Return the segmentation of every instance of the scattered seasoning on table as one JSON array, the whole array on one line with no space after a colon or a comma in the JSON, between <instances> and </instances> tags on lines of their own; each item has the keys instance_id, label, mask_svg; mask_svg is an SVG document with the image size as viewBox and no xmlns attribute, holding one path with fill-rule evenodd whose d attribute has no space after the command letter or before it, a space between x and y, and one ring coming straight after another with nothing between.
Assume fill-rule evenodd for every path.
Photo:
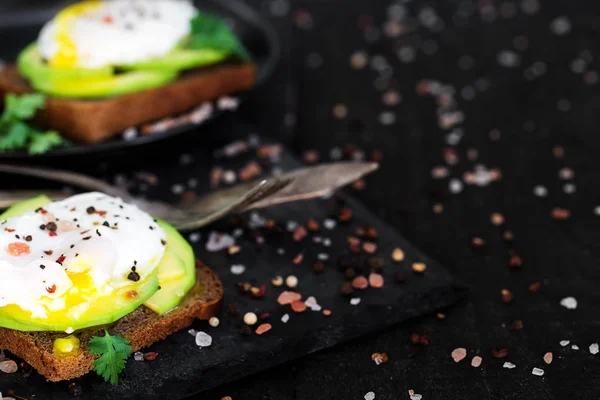
<instances>
[{"instance_id":1,"label":"scattered seasoning on table","mask_svg":"<svg viewBox=\"0 0 600 400\"><path fill-rule=\"evenodd\" d=\"M296 288L299 282L297 277L293 275L288 275L290 276L286 277L285 283L288 288Z\"/></svg>"},{"instance_id":2,"label":"scattered seasoning on table","mask_svg":"<svg viewBox=\"0 0 600 400\"><path fill-rule=\"evenodd\" d=\"M566 308L571 310L576 309L578 304L576 299L573 297L565 297L567 298L563 298L560 302L561 305Z\"/></svg>"},{"instance_id":3,"label":"scattered seasoning on table","mask_svg":"<svg viewBox=\"0 0 600 400\"><path fill-rule=\"evenodd\" d=\"M412 264L412 268L413 272L420 274L423 274L425 271L427 267L425 263L421 262L416 262Z\"/></svg>"},{"instance_id":4,"label":"scattered seasoning on table","mask_svg":"<svg viewBox=\"0 0 600 400\"><path fill-rule=\"evenodd\" d=\"M243 318L244 323L248 325L255 325L258 319L256 314L252 312L249 312L245 314Z\"/></svg>"},{"instance_id":5,"label":"scattered seasoning on table","mask_svg":"<svg viewBox=\"0 0 600 400\"><path fill-rule=\"evenodd\" d=\"M387 363L388 361L388 355L385 353L374 353L371 355L371 359L376 363L374 364L379 365L383 363Z\"/></svg>"},{"instance_id":6,"label":"scattered seasoning on table","mask_svg":"<svg viewBox=\"0 0 600 400\"><path fill-rule=\"evenodd\" d=\"M472 358L471 362L471 366L477 368L482 364L482 359L480 356L476 356Z\"/></svg>"},{"instance_id":7,"label":"scattered seasoning on table","mask_svg":"<svg viewBox=\"0 0 600 400\"><path fill-rule=\"evenodd\" d=\"M502 302L507 303L505 304L511 303L513 299L513 295L511 291L507 289L502 289L501 292L501 296Z\"/></svg>"},{"instance_id":8,"label":"scattered seasoning on table","mask_svg":"<svg viewBox=\"0 0 600 400\"><path fill-rule=\"evenodd\" d=\"M266 323L259 325L255 332L257 335L261 335L267 332L272 329L272 328L271 324L267 323Z\"/></svg>"},{"instance_id":9,"label":"scattered seasoning on table","mask_svg":"<svg viewBox=\"0 0 600 400\"><path fill-rule=\"evenodd\" d=\"M500 349L492 348L491 351L492 357L497 359L501 359L507 357L508 355L508 349L504 348Z\"/></svg>"},{"instance_id":10,"label":"scattered seasoning on table","mask_svg":"<svg viewBox=\"0 0 600 400\"><path fill-rule=\"evenodd\" d=\"M457 348L453 350L451 354L452 359L457 363L461 361L466 357L467 353L466 349L464 348Z\"/></svg>"}]
</instances>

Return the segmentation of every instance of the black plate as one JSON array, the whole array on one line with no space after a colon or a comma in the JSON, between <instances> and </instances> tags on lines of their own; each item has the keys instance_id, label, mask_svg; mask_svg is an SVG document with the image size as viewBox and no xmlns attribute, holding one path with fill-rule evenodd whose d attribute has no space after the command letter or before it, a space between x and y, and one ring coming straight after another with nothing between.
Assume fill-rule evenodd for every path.
<instances>
[{"instance_id":1,"label":"black plate","mask_svg":"<svg viewBox=\"0 0 600 400\"><path fill-rule=\"evenodd\" d=\"M258 68L257 85L263 84L273 72L279 58L279 42L276 34L269 21L260 16L255 10L238 0L195 0L196 5L199 9L218 15L232 23L236 32L250 52ZM0 59L7 60L14 60L21 49L35 40L43 24L50 19L58 12L59 8L55 6L10 13L1 13L0 18ZM198 128L198 124L184 124L164 131L138 137L132 140L126 140L120 135L107 141L96 144L74 144L70 146L55 149L41 155L30 155L26 151L12 152L0 152L0 159L38 159L42 157L49 157L79 155L125 149L169 138ZM213 106L213 111L207 121L215 119L224 112ZM234 96L243 102L245 95Z\"/></svg>"}]
</instances>

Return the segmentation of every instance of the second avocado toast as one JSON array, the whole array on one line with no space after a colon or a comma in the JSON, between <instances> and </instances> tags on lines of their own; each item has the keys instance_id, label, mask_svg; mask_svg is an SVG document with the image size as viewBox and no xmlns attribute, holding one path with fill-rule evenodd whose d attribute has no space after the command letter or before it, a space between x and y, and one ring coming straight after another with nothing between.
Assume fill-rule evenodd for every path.
<instances>
[{"instance_id":1,"label":"second avocado toast","mask_svg":"<svg viewBox=\"0 0 600 400\"><path fill-rule=\"evenodd\" d=\"M207 319L215 315L221 305L223 294L222 283L209 268L195 259L191 247L172 226L153 219L135 207L100 193L86 193L52 204L44 195L15 205L0 216L4 230L0 239L7 245L7 254L0 255L0 270L16 284L22 281L20 273L30 281L32 276L43 274L43 285L47 293L23 296L5 289L6 297L0 305L0 347L24 359L50 381L66 380L80 376L94 369L106 379L115 382L127 354L148 346L189 325L197 318ZM145 239L162 237L152 248L165 247L159 259L149 258L147 263L131 259L131 267L123 272L119 269L128 248L124 241L144 247L144 232L140 229L148 229ZM113 339L121 344L121 362L104 364L97 345ZM105 263L99 266L97 249L116 251L116 256L102 259ZM133 226L140 234L135 238L118 236L120 228L126 232ZM106 265L106 260L113 260L114 268L104 276L100 273ZM58 265L57 273L50 271ZM40 220L45 222L33 228Z\"/></svg>"}]
</instances>

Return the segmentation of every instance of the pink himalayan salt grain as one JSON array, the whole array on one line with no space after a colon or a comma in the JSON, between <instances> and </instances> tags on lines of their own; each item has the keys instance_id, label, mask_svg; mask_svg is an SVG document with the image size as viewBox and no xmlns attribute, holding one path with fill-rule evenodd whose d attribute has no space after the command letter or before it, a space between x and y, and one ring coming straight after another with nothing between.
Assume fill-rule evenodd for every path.
<instances>
[{"instance_id":1,"label":"pink himalayan salt grain","mask_svg":"<svg viewBox=\"0 0 600 400\"><path fill-rule=\"evenodd\" d=\"M301 294L295 292L289 291L283 291L279 296L277 300L280 305L285 305L293 303L294 301L298 301L302 298Z\"/></svg>"},{"instance_id":2,"label":"pink himalayan salt grain","mask_svg":"<svg viewBox=\"0 0 600 400\"><path fill-rule=\"evenodd\" d=\"M476 368L480 366L482 362L482 358L479 356L474 356L471 362L471 366Z\"/></svg>"},{"instance_id":3,"label":"pink himalayan salt grain","mask_svg":"<svg viewBox=\"0 0 600 400\"><path fill-rule=\"evenodd\" d=\"M457 348L452 351L451 355L454 361L457 363L463 360L466 356L467 352L465 348Z\"/></svg>"},{"instance_id":4,"label":"pink himalayan salt grain","mask_svg":"<svg viewBox=\"0 0 600 400\"><path fill-rule=\"evenodd\" d=\"M545 363L547 364L551 364L553 360L553 356L552 352L547 352L544 356L543 358Z\"/></svg>"}]
</instances>

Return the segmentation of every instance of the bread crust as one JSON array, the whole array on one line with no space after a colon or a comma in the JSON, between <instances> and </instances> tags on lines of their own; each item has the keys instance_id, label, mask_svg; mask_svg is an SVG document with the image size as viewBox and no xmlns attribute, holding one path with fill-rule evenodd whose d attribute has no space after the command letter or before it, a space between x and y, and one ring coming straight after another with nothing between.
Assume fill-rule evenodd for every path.
<instances>
[{"instance_id":1,"label":"bread crust","mask_svg":"<svg viewBox=\"0 0 600 400\"><path fill-rule=\"evenodd\" d=\"M256 67L254 63L238 64L226 63L190 71L183 74L175 81L160 87L135 93L100 99L73 99L53 97L47 97L45 109L38 113L35 120L42 126L59 131L63 135L73 140L86 143L94 143L104 140L129 128L186 112L205 102L217 99L218 97L249 89L254 85L256 77ZM0 94L13 93L22 94L34 91L25 78L20 75L15 65L10 65L0 71Z\"/></svg>"},{"instance_id":2,"label":"bread crust","mask_svg":"<svg viewBox=\"0 0 600 400\"><path fill-rule=\"evenodd\" d=\"M204 291L196 290L197 286L190 291L180 306L165 314L159 315L145 307L141 306L130 314L120 319L108 329L110 334L119 334L130 341L133 352L149 346L171 334L187 327L196 319L207 319L216 315L222 305L223 293L223 286L216 274L200 261L196 261L197 284L204 286ZM103 335L102 328L90 328L74 333L79 339L81 344L79 354L59 357L51 352L55 338L65 337L66 333L46 332L23 332L4 328L0 328L0 349L8 351L27 362L49 381L54 382L71 379L84 375L93 369L94 356L89 353L86 348L90 338L96 335Z\"/></svg>"}]
</instances>

